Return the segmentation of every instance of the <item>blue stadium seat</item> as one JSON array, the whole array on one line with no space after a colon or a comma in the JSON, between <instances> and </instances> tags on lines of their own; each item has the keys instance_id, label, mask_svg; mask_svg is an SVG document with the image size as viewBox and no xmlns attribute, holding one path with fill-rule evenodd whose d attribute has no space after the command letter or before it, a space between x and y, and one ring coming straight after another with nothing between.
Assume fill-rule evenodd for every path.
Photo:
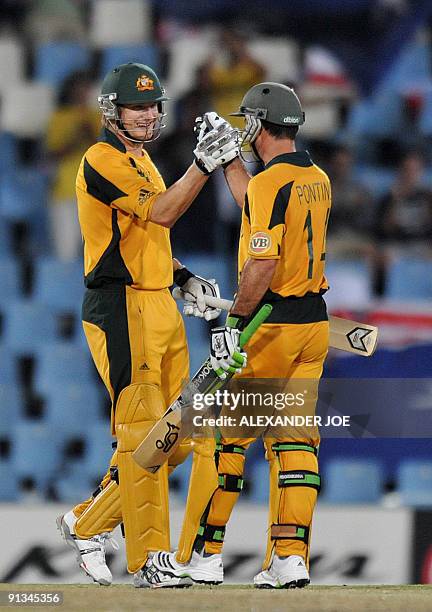
<instances>
[{"instance_id":1,"label":"blue stadium seat","mask_svg":"<svg viewBox=\"0 0 432 612\"><path fill-rule=\"evenodd\" d=\"M0 502L13 502L18 501L20 494L18 482L10 461L8 460L0 459Z\"/></svg>"},{"instance_id":2,"label":"blue stadium seat","mask_svg":"<svg viewBox=\"0 0 432 612\"><path fill-rule=\"evenodd\" d=\"M428 460L422 460L408 459L401 462L398 471L398 487L397 489L401 497L402 503L409 506L424 507L432 507L432 461Z\"/></svg>"},{"instance_id":3,"label":"blue stadium seat","mask_svg":"<svg viewBox=\"0 0 432 612\"><path fill-rule=\"evenodd\" d=\"M75 344L64 342L56 342L51 344L45 343L37 352L38 358L34 375L34 385L36 390L42 393L46 393L59 385L66 384L91 385L93 381L93 369L91 363L89 352L74 345Z\"/></svg>"},{"instance_id":4,"label":"blue stadium seat","mask_svg":"<svg viewBox=\"0 0 432 612\"><path fill-rule=\"evenodd\" d=\"M395 176L395 171L392 169L378 167L375 165L365 165L356 166L355 172L355 176L374 196L374 198L378 198L388 192L394 182Z\"/></svg>"},{"instance_id":5,"label":"blue stadium seat","mask_svg":"<svg viewBox=\"0 0 432 612\"><path fill-rule=\"evenodd\" d=\"M20 297L21 277L21 273L20 268L16 260L11 257L0 257L0 277L1 281L0 302L0 306Z\"/></svg>"},{"instance_id":6,"label":"blue stadium seat","mask_svg":"<svg viewBox=\"0 0 432 612\"><path fill-rule=\"evenodd\" d=\"M74 382L58 381L54 380L49 388L45 387L44 423L53 430L59 432L64 439L83 435L88 427L93 424L103 424L109 428L109 423L103 421L101 410L101 398L98 386L88 382L80 381L77 377Z\"/></svg>"},{"instance_id":7,"label":"blue stadium seat","mask_svg":"<svg viewBox=\"0 0 432 612\"><path fill-rule=\"evenodd\" d=\"M425 94L424 102L419 121L419 127L422 134L429 137L432 136L432 91L430 91Z\"/></svg>"},{"instance_id":8,"label":"blue stadium seat","mask_svg":"<svg viewBox=\"0 0 432 612\"><path fill-rule=\"evenodd\" d=\"M82 70L89 70L91 62L91 55L89 49L77 42L67 41L63 42L55 41L51 41L37 46L34 55L34 77L38 80L55 87L61 86L62 82L75 71Z\"/></svg>"},{"instance_id":9,"label":"blue stadium seat","mask_svg":"<svg viewBox=\"0 0 432 612\"><path fill-rule=\"evenodd\" d=\"M324 473L323 480L324 488L323 495L320 500L327 503L336 504L360 504L375 503L379 502L383 491L384 478L381 464L375 461L358 459L341 459L330 460L327 464Z\"/></svg>"},{"instance_id":10,"label":"blue stadium seat","mask_svg":"<svg viewBox=\"0 0 432 612\"><path fill-rule=\"evenodd\" d=\"M426 299L432 298L432 261L427 261L408 258L401 258L390 265L388 271L388 276L385 297L391 299L403 299L407 300Z\"/></svg>"},{"instance_id":11,"label":"blue stadium seat","mask_svg":"<svg viewBox=\"0 0 432 612\"><path fill-rule=\"evenodd\" d=\"M429 44L426 42L418 42L414 43L411 41L406 44L399 57L389 71L383 81L382 86L394 92L399 92L403 93L408 90L423 87L429 82L432 69Z\"/></svg>"},{"instance_id":12,"label":"blue stadium seat","mask_svg":"<svg viewBox=\"0 0 432 612\"><path fill-rule=\"evenodd\" d=\"M403 124L403 110L402 99L392 91L382 91L380 94L374 97L362 100L352 106L348 117L346 130L349 135L356 137L369 136L376 139L397 135Z\"/></svg>"},{"instance_id":13,"label":"blue stadium seat","mask_svg":"<svg viewBox=\"0 0 432 612\"><path fill-rule=\"evenodd\" d=\"M39 169L26 167L25 169L20 168L5 175L0 183L0 214L6 218L14 221L37 222L38 218L42 217L46 208L46 204L48 191L48 183L47 176Z\"/></svg>"},{"instance_id":14,"label":"blue stadium seat","mask_svg":"<svg viewBox=\"0 0 432 612\"><path fill-rule=\"evenodd\" d=\"M192 377L209 355L209 335L207 323L203 320L195 317L184 317L189 351L190 367L190 373Z\"/></svg>"},{"instance_id":15,"label":"blue stadium seat","mask_svg":"<svg viewBox=\"0 0 432 612\"><path fill-rule=\"evenodd\" d=\"M49 185L47 173L40 168L27 166L26 167L18 166L18 168L5 173L0 182L0 218L13 222L20 221L29 226L30 232L28 243L29 250L34 254L39 254L48 252L50 246L48 226L47 202Z\"/></svg>"},{"instance_id":16,"label":"blue stadium seat","mask_svg":"<svg viewBox=\"0 0 432 612\"><path fill-rule=\"evenodd\" d=\"M96 488L95 481L82 473L78 466L71 466L67 474L62 474L55 480L55 488L59 501L70 504L76 504L78 499L87 499Z\"/></svg>"},{"instance_id":17,"label":"blue stadium seat","mask_svg":"<svg viewBox=\"0 0 432 612\"><path fill-rule=\"evenodd\" d=\"M81 309L81 305L78 306L80 307L75 309L75 323L73 339L74 344L79 347L86 351L90 354L87 341L82 325Z\"/></svg>"},{"instance_id":18,"label":"blue stadium seat","mask_svg":"<svg viewBox=\"0 0 432 612\"><path fill-rule=\"evenodd\" d=\"M325 294L325 299L330 309L337 307L350 307L361 308L369 305L372 291L371 272L368 266L363 261L354 261L332 260L330 256L325 273L331 289Z\"/></svg>"},{"instance_id":19,"label":"blue stadium seat","mask_svg":"<svg viewBox=\"0 0 432 612\"><path fill-rule=\"evenodd\" d=\"M111 46L104 49L102 53L102 57L100 73L101 79L111 70L116 66L124 63L133 62L141 63L149 66L154 69L157 74L160 70L160 57L159 50L155 45L148 43L142 44Z\"/></svg>"},{"instance_id":20,"label":"blue stadium seat","mask_svg":"<svg viewBox=\"0 0 432 612\"><path fill-rule=\"evenodd\" d=\"M82 262L78 261L74 262L63 262L53 258L42 258L37 260L35 266L34 289L34 297L40 302L49 306L58 311L75 312L78 305L80 306L82 302L84 291L84 275Z\"/></svg>"},{"instance_id":21,"label":"blue stadium seat","mask_svg":"<svg viewBox=\"0 0 432 612\"><path fill-rule=\"evenodd\" d=\"M13 255L12 241L11 232L6 221L3 219L1 219L0 226L0 258L7 257L12 257Z\"/></svg>"},{"instance_id":22,"label":"blue stadium seat","mask_svg":"<svg viewBox=\"0 0 432 612\"><path fill-rule=\"evenodd\" d=\"M13 385L18 385L18 373L16 359L15 355L13 355L7 347L2 344L0 347L0 384Z\"/></svg>"},{"instance_id":23,"label":"blue stadium seat","mask_svg":"<svg viewBox=\"0 0 432 612\"><path fill-rule=\"evenodd\" d=\"M265 504L268 502L269 490L269 463L264 459L260 459L251 465L250 470L246 462L246 476L251 488L248 500L255 503L261 504ZM257 442L255 444L259 443L261 442Z\"/></svg>"},{"instance_id":24,"label":"blue stadium seat","mask_svg":"<svg viewBox=\"0 0 432 612\"><path fill-rule=\"evenodd\" d=\"M374 139L389 137L396 137L405 124L403 94L410 89L424 88L430 81L431 66L430 53L427 44L408 44L376 90L374 95L353 105L350 111L347 124L347 133L354 136L369 136Z\"/></svg>"},{"instance_id":25,"label":"blue stadium seat","mask_svg":"<svg viewBox=\"0 0 432 612\"><path fill-rule=\"evenodd\" d=\"M175 494L183 501L185 501L187 497L192 460L192 452L185 461L181 465L177 466L170 477L170 484L174 481L176 482L176 489Z\"/></svg>"},{"instance_id":26,"label":"blue stadium seat","mask_svg":"<svg viewBox=\"0 0 432 612\"><path fill-rule=\"evenodd\" d=\"M4 326L4 343L14 354L19 356L35 354L43 344L56 341L56 323L54 315L47 307L33 300L16 300L8 303L4 310L5 315Z\"/></svg>"},{"instance_id":27,"label":"blue stadium seat","mask_svg":"<svg viewBox=\"0 0 432 612\"><path fill-rule=\"evenodd\" d=\"M400 378L404 379L413 378L430 378L430 365L432 358L432 347L429 343L398 350L379 348L371 358L366 359L361 356L345 354L341 351L325 364L325 378Z\"/></svg>"},{"instance_id":28,"label":"blue stadium seat","mask_svg":"<svg viewBox=\"0 0 432 612\"><path fill-rule=\"evenodd\" d=\"M14 170L18 164L18 153L17 140L14 134L7 132L0 132L0 149L1 153L0 158L0 175L4 175Z\"/></svg>"},{"instance_id":29,"label":"blue stadium seat","mask_svg":"<svg viewBox=\"0 0 432 612\"><path fill-rule=\"evenodd\" d=\"M24 413L24 406L22 392L22 388L19 386L11 384L0 384L0 437L9 437L12 429L16 423Z\"/></svg>"},{"instance_id":30,"label":"blue stadium seat","mask_svg":"<svg viewBox=\"0 0 432 612\"><path fill-rule=\"evenodd\" d=\"M48 483L58 472L60 466L61 454L61 442L56 433L45 426L42 423L22 420L14 429L14 434L11 455L11 463L15 473L18 478L32 478L42 490Z\"/></svg>"},{"instance_id":31,"label":"blue stadium seat","mask_svg":"<svg viewBox=\"0 0 432 612\"><path fill-rule=\"evenodd\" d=\"M114 440L110 433L110 428L109 424L89 425L83 436L85 444L85 450L84 457L77 462L83 474L94 481L102 479L108 468L110 459L113 453L112 444Z\"/></svg>"}]
</instances>

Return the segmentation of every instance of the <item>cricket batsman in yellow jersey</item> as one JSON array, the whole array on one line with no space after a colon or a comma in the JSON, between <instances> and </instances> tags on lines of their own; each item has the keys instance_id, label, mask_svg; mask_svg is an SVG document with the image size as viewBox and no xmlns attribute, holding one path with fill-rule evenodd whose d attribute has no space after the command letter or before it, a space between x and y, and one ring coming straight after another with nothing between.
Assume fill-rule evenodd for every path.
<instances>
[{"instance_id":1,"label":"cricket batsman in yellow jersey","mask_svg":"<svg viewBox=\"0 0 432 612\"><path fill-rule=\"evenodd\" d=\"M295 139L299 126L304 123L304 114L295 92L287 86L276 83L262 83L252 87L244 97L238 115L246 118L241 147L249 145L256 157L264 162L264 170L251 179L238 159L225 169L226 179L237 202L243 209L238 261L239 283L237 294L225 327L212 329L211 348L214 369L219 372L218 362L225 357L224 340L236 329L241 329L248 318L264 303L272 303L273 312L247 345L248 362L242 373L243 378L296 379L311 379L314 395L311 407L315 409L316 390L328 349L329 333L326 306L322 296L328 287L324 274L326 232L331 206L330 184L327 175L315 165L306 151L296 151ZM318 428L307 428L299 434L297 430L281 430L264 439L270 477L268 544L263 570L254 577L254 586L267 588L302 587L309 583L309 546L312 518L320 483L317 459L319 440ZM179 550L175 553L158 552L151 563L157 571L171 576L188 575L196 582L219 583L223 581L222 550L225 527L242 488L245 451L255 438L222 438L215 454L220 480L204 510L192 549L184 545L190 523L186 514ZM224 121L213 112L204 116L206 126L213 127ZM192 483L189 492L188 507L194 507L194 489Z\"/></svg>"},{"instance_id":2,"label":"cricket batsman in yellow jersey","mask_svg":"<svg viewBox=\"0 0 432 612\"><path fill-rule=\"evenodd\" d=\"M169 532L167 466L150 476L131 459L133 451L165 409L180 393L182 384L188 379L188 357L184 325L168 288L175 282L197 297L190 313L210 319L218 315L219 311L206 309L203 299L204 293L218 294L217 285L194 275L172 257L168 230L188 208L215 168L228 162L238 154L238 138L234 130L212 131L198 142L194 162L179 181L167 189L161 176L144 147L158 137L163 126L165 93L154 70L142 64L128 63L113 69L105 78L99 100L104 128L100 141L88 149L81 162L76 181L79 220L84 242L85 293L82 312L84 330L94 362L112 400L111 431L117 442L108 472L91 498L58 519L58 526L66 541L75 547L81 567L98 583L111 584L112 576L105 562L104 544L111 531L122 521L124 526L128 571L134 574L134 586L148 586L141 573L149 552L162 548L169 549ZM207 442L196 446L193 471L201 486L212 488L217 481L214 459L214 445ZM175 456L170 469L184 460L191 448L186 442ZM176 578L170 582L180 586L185 580Z\"/></svg>"}]
</instances>

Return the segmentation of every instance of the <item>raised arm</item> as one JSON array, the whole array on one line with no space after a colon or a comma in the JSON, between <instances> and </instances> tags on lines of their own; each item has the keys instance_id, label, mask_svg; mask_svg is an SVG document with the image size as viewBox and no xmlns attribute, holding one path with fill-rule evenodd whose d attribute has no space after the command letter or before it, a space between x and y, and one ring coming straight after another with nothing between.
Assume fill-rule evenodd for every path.
<instances>
[{"instance_id":1,"label":"raised arm","mask_svg":"<svg viewBox=\"0 0 432 612\"><path fill-rule=\"evenodd\" d=\"M193 163L182 177L164 192L158 195L153 204L149 218L150 221L166 227L172 227L177 220L185 213L192 203L207 181L209 176L200 171L197 166Z\"/></svg>"},{"instance_id":2,"label":"raised arm","mask_svg":"<svg viewBox=\"0 0 432 612\"><path fill-rule=\"evenodd\" d=\"M232 157L228 164L223 164L223 167L226 180L234 199L240 208L243 208L247 187L251 177L247 172L241 160L237 157ZM234 130L230 123L213 111L204 113L203 117L197 117L196 122L196 131L203 135L211 130L224 129L230 129ZM238 139L238 130L235 130L237 134Z\"/></svg>"},{"instance_id":3,"label":"raised arm","mask_svg":"<svg viewBox=\"0 0 432 612\"><path fill-rule=\"evenodd\" d=\"M224 170L224 174L229 188L234 199L239 207L243 209L248 184L251 177L250 177L241 161L238 157L230 163Z\"/></svg>"},{"instance_id":4,"label":"raised arm","mask_svg":"<svg viewBox=\"0 0 432 612\"><path fill-rule=\"evenodd\" d=\"M195 158L194 162L180 179L166 191L158 195L153 205L149 219L154 222L170 228L176 221L189 207L207 180L209 176L215 169L231 162L238 154L238 141L236 131L227 123L222 124L214 129L197 131L198 142L194 152Z\"/></svg>"}]
</instances>

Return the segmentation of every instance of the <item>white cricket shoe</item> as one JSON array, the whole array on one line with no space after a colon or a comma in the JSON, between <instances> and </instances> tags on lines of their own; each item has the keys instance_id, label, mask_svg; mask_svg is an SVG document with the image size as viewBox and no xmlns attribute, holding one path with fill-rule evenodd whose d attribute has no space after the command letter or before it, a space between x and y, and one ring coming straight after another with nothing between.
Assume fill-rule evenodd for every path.
<instances>
[{"instance_id":1,"label":"white cricket shoe","mask_svg":"<svg viewBox=\"0 0 432 612\"><path fill-rule=\"evenodd\" d=\"M113 578L105 559L105 545L108 540L114 549L119 548L117 543L108 532L102 533L91 538L87 539L79 539L74 532L74 525L77 519L71 510L64 515L57 518L56 523L59 530L66 543L75 549L77 553L77 561L84 572L96 582L102 585L107 586L111 585Z\"/></svg>"},{"instance_id":2,"label":"white cricket shoe","mask_svg":"<svg viewBox=\"0 0 432 612\"><path fill-rule=\"evenodd\" d=\"M192 586L193 583L191 579L185 576L172 576L159 571L153 564L153 559L156 553L149 553L148 558L143 568L134 574L133 581L134 588L179 588Z\"/></svg>"},{"instance_id":3,"label":"white cricket shoe","mask_svg":"<svg viewBox=\"0 0 432 612\"><path fill-rule=\"evenodd\" d=\"M298 555L292 555L284 559L282 559L275 555L269 568L257 574L254 578L254 585L259 588L302 588L306 586L310 583L310 577L303 558Z\"/></svg>"},{"instance_id":4,"label":"white cricket shoe","mask_svg":"<svg viewBox=\"0 0 432 612\"><path fill-rule=\"evenodd\" d=\"M162 575L174 577L188 578L194 583L212 585L217 585L223 583L223 567L221 554L215 554L205 557L194 551L193 551L190 563L182 564L176 561L175 552L170 553L163 551L159 551L153 557L151 561L151 568L154 568L159 576ZM151 580L153 586L166 586L163 584L157 585Z\"/></svg>"}]
</instances>

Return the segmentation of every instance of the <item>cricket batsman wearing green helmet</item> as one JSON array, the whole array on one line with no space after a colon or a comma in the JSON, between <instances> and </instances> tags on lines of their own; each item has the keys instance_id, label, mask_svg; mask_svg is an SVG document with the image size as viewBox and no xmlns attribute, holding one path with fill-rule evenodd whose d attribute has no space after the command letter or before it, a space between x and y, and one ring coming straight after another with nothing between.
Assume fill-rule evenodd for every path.
<instances>
[{"instance_id":1,"label":"cricket batsman wearing green helmet","mask_svg":"<svg viewBox=\"0 0 432 612\"><path fill-rule=\"evenodd\" d=\"M132 460L132 453L155 422L181 391L181 386L188 377L188 356L183 320L168 289L174 282L196 298L188 313L210 320L219 314L219 310L205 307L204 294L219 295L217 284L194 275L171 256L170 229L192 203L213 170L230 161L238 154L237 133L229 126L199 136L193 162L183 176L167 189L147 150L148 145L159 137L164 127L165 104L168 99L157 75L150 67L139 63L128 63L116 67L106 75L99 98L103 128L100 140L86 151L78 171L76 186L79 220L84 242L84 279L86 288L82 309L83 327L94 362L111 398L111 432L117 441L107 474L91 497L58 519L58 526L66 541L75 548L81 568L98 583L108 586L113 579L105 561L105 541L120 522L124 525L128 571L134 575L134 586L147 586L141 572L151 551L169 548L168 471L183 461L190 451L190 443L183 444L170 465L151 476ZM206 487L217 481L212 446L204 443L195 447L194 476ZM176 578L170 584L181 586L186 581Z\"/></svg>"}]
</instances>

